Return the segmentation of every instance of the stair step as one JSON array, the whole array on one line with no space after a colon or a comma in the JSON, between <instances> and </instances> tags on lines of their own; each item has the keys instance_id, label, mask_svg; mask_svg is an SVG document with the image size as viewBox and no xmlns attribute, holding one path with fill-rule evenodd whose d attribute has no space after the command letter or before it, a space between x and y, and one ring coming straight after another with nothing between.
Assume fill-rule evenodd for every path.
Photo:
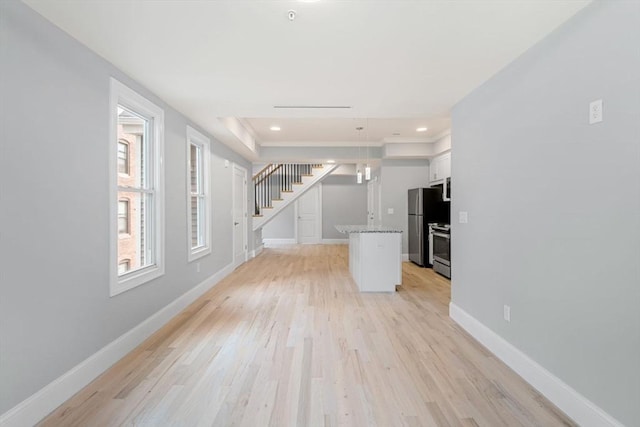
<instances>
[{"instance_id":1,"label":"stair step","mask_svg":"<svg viewBox=\"0 0 640 427\"><path fill-rule=\"evenodd\" d=\"M308 164L304 168L294 169L296 173L291 175L286 179L279 178L276 182L271 184L280 186L286 184L287 189L271 188L272 196L278 197L273 199L262 200L271 204L271 206L265 207L260 207L259 213L253 221L253 227L255 231L261 228L270 221L287 206L309 187L321 181L326 175L337 167L336 165ZM264 195L269 197L269 191ZM255 187L259 190L258 186L259 182Z\"/></svg>"}]
</instances>

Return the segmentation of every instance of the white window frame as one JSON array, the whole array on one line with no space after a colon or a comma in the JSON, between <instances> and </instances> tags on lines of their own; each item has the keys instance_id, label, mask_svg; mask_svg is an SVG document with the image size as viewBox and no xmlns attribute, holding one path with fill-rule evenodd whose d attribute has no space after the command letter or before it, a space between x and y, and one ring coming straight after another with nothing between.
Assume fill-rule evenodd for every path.
<instances>
[{"instance_id":1,"label":"white window frame","mask_svg":"<svg viewBox=\"0 0 640 427\"><path fill-rule=\"evenodd\" d=\"M115 79L110 78L110 107L109 111L110 129L109 154L110 196L110 263L109 267L110 275L110 295L114 296L141 285L165 274L164 250L165 244L164 225L164 110ZM118 130L118 105L122 105L149 120L152 139L146 142L150 144L149 151L151 159L147 164L153 169L151 185L153 189L153 221L151 226L152 234L150 240L153 253L154 264L127 274L121 277L118 273L118 217L117 213L118 203Z\"/></svg>"},{"instance_id":2,"label":"white window frame","mask_svg":"<svg viewBox=\"0 0 640 427\"><path fill-rule=\"evenodd\" d=\"M186 170L187 184L186 190L187 202L187 235L188 263L211 253L211 232L212 228L211 219L211 201L210 182L211 178L210 171L210 159L211 155L210 144L210 139L190 126L187 126L186 133L186 140L187 166ZM203 245L196 247L192 247L191 236L192 238L192 210L191 199L192 195L191 188L191 147L193 144L201 149L202 167L201 186L204 199L204 218L202 218L203 238Z\"/></svg>"}]
</instances>

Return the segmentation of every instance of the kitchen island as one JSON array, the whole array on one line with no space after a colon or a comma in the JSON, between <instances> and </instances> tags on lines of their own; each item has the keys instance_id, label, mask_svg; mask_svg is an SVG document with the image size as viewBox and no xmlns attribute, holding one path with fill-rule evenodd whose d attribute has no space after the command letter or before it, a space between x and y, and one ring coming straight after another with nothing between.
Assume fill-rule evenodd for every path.
<instances>
[{"instance_id":1,"label":"kitchen island","mask_svg":"<svg viewBox=\"0 0 640 427\"><path fill-rule=\"evenodd\" d=\"M402 278L401 230L379 226L353 225L335 225L338 232L349 234L349 269L358 287L361 292L395 292L396 286L401 284Z\"/></svg>"}]
</instances>

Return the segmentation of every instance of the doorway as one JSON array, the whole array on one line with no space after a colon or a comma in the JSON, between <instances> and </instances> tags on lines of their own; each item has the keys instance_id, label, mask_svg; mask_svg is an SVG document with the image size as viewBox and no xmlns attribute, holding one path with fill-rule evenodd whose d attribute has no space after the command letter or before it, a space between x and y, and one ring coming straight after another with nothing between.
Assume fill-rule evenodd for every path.
<instances>
[{"instance_id":1,"label":"doorway","mask_svg":"<svg viewBox=\"0 0 640 427\"><path fill-rule=\"evenodd\" d=\"M233 224L233 262L235 268L247 260L248 247L247 246L247 170L238 165L234 164L233 167L232 192L233 204L232 212Z\"/></svg>"},{"instance_id":2,"label":"doorway","mask_svg":"<svg viewBox=\"0 0 640 427\"><path fill-rule=\"evenodd\" d=\"M367 185L367 226L381 225L381 208L380 185L376 177L369 181Z\"/></svg>"},{"instance_id":3,"label":"doorway","mask_svg":"<svg viewBox=\"0 0 640 427\"><path fill-rule=\"evenodd\" d=\"M318 183L305 192L296 202L296 223L297 241L301 244L316 244L321 242L322 216L321 203L321 188L322 184Z\"/></svg>"}]
</instances>

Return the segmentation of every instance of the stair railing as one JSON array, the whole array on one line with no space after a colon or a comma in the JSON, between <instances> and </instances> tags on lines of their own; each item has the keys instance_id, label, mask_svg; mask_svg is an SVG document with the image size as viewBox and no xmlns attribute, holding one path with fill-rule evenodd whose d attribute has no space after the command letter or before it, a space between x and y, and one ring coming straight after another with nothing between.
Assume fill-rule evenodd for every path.
<instances>
[{"instance_id":1,"label":"stair railing","mask_svg":"<svg viewBox=\"0 0 640 427\"><path fill-rule=\"evenodd\" d=\"M253 177L255 206L254 211L254 216L262 216L265 209L273 208L273 202L277 200L282 200L282 193L293 192L293 184L302 184L302 176L311 176L313 173L313 168L321 168L322 164L269 164Z\"/></svg>"}]
</instances>

